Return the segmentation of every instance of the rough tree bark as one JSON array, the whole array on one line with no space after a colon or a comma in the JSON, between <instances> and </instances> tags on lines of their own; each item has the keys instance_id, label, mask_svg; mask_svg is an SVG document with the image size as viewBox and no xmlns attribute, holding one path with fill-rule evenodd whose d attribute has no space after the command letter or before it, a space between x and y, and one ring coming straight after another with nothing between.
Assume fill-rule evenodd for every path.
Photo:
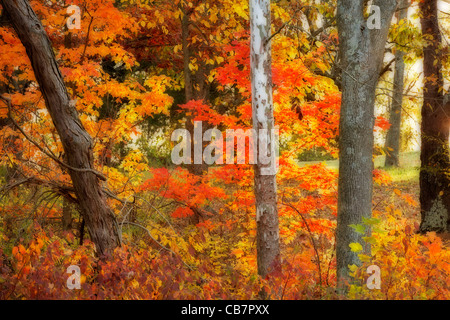
<instances>
[{"instance_id":1,"label":"rough tree bark","mask_svg":"<svg viewBox=\"0 0 450 320\"><path fill-rule=\"evenodd\" d=\"M98 178L106 179L93 169L92 140L80 122L75 106L70 100L66 87L56 61L50 41L39 19L29 4L27 0L2 0L0 2L11 18L11 22L17 34L25 48L46 103L47 108L59 135L64 149L69 174L70 174L80 208L87 225L91 239L95 243L98 256L106 254L112 249L119 245L120 239L115 218L107 204L105 196L100 186Z\"/></svg>"},{"instance_id":2,"label":"rough tree bark","mask_svg":"<svg viewBox=\"0 0 450 320\"><path fill-rule=\"evenodd\" d=\"M340 157L338 191L338 211L336 237L336 247L338 288L346 290L349 280L348 265L360 265L358 253L352 252L349 247L350 243L358 242L362 244L366 252L370 250L370 246L362 241L362 235L353 230L349 225L362 223L362 217L370 218L372 210L372 179L373 163L372 159L374 140L373 130L374 126L374 113L375 91L383 61L385 45L391 20L397 5L397 0L378 0L373 3L380 7L380 29L369 29L364 14L366 0L339 0L337 10L337 22L339 35L342 77L342 97L339 136Z\"/></svg>"},{"instance_id":3,"label":"rough tree bark","mask_svg":"<svg viewBox=\"0 0 450 320\"><path fill-rule=\"evenodd\" d=\"M450 224L449 218L450 208L450 187L449 138L449 126L450 104L444 105L442 66L441 36L438 21L437 0L420 2L422 32L428 43L423 49L424 57L424 97L422 109L421 138L421 163L420 178L421 232L433 231L440 232L449 230Z\"/></svg>"},{"instance_id":4,"label":"rough tree bark","mask_svg":"<svg viewBox=\"0 0 450 320\"><path fill-rule=\"evenodd\" d=\"M389 119L391 125L387 133L385 146L386 154L385 167L399 166L400 143L401 135L401 119L403 99L404 83L404 77L405 65L404 60L405 52L401 50L397 50L395 54L395 62L394 81L392 102ZM402 2L399 6L401 9L398 15L398 22L408 18L408 14L409 0L402 1Z\"/></svg>"},{"instance_id":5,"label":"rough tree bark","mask_svg":"<svg viewBox=\"0 0 450 320\"><path fill-rule=\"evenodd\" d=\"M271 52L270 34L271 36L270 0L250 0L251 53L252 108L253 127L257 137L257 160L254 166L254 175L257 219L257 255L258 273L264 277L271 272L281 267L279 241L279 228L276 187L276 172L270 172L269 164L262 164L260 154L264 151L262 146L267 145L267 154L271 159L270 163L274 163L275 152L272 147L275 142L271 133L274 127L272 87Z\"/></svg>"}]
</instances>

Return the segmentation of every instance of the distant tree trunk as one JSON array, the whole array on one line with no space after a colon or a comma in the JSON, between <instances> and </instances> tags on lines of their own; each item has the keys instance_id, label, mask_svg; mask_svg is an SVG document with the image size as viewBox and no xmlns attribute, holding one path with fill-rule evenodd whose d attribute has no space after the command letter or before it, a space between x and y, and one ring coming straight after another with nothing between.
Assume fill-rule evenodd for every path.
<instances>
[{"instance_id":1,"label":"distant tree trunk","mask_svg":"<svg viewBox=\"0 0 450 320\"><path fill-rule=\"evenodd\" d=\"M183 57L184 67L185 89L185 104L194 99L204 99L203 95L194 89L194 82L192 72L189 67L191 55L191 51L189 47L189 27L190 25L188 9L184 7L183 11L183 15L181 23L182 33L182 41ZM203 163L199 164L194 164L194 154L196 150L196 145L202 141L194 141L194 122L192 116L188 116L186 123L186 128L189 132L191 136L192 140L191 147L191 157L192 163L187 166L188 171L193 174L198 176L203 174L207 170L207 166ZM203 151L203 145L202 147L202 153Z\"/></svg>"},{"instance_id":2,"label":"distant tree trunk","mask_svg":"<svg viewBox=\"0 0 450 320\"><path fill-rule=\"evenodd\" d=\"M401 135L401 119L403 99L404 83L404 78L405 64L403 59L405 55L405 52L401 50L397 50L395 54L395 62L394 81L392 103L390 111L389 121L391 125L387 133L385 148L386 156L385 167L399 166L400 143ZM400 10L398 17L399 22L408 18L408 11L409 1L403 1L400 7L405 9Z\"/></svg>"},{"instance_id":3,"label":"distant tree trunk","mask_svg":"<svg viewBox=\"0 0 450 320\"><path fill-rule=\"evenodd\" d=\"M46 103L47 108L62 142L70 174L80 208L87 225L91 239L95 243L98 255L102 256L119 244L119 238L117 226L114 215L107 204L105 196L100 186L97 175L93 169L92 140L80 122L75 106L71 102L61 74L56 61L50 41L43 26L29 4L27 0L1 0L1 4L11 18L11 23L25 48Z\"/></svg>"},{"instance_id":4,"label":"distant tree trunk","mask_svg":"<svg viewBox=\"0 0 450 320\"><path fill-rule=\"evenodd\" d=\"M71 229L73 220L72 215L72 205L70 202L63 198L62 200L63 204L62 209L62 224L63 230L65 230L66 231Z\"/></svg>"},{"instance_id":5,"label":"distant tree trunk","mask_svg":"<svg viewBox=\"0 0 450 320\"><path fill-rule=\"evenodd\" d=\"M369 29L363 14L365 9L366 0L338 0L337 15L342 74L342 95L339 136L340 159L339 166L338 201L338 211L336 237L338 288L346 290L349 281L348 266L361 264L357 253L351 251L349 244L357 242L362 244L366 252L370 252L370 246L362 241L362 235L353 230L349 225L362 223L362 218L370 218L372 210L373 166L372 162L374 139L373 131L374 125L374 113L375 91L383 61L385 45L391 20L397 5L396 0L384 0L374 1L374 5L380 6L380 29Z\"/></svg>"},{"instance_id":6,"label":"distant tree trunk","mask_svg":"<svg viewBox=\"0 0 450 320\"><path fill-rule=\"evenodd\" d=\"M438 21L437 0L420 2L422 32L428 41L428 45L423 49L424 55L424 97L422 109L421 138L421 150L420 191L421 219L420 232L432 231L441 232L449 229L450 196L449 130L449 124L450 104L444 105L444 101L442 67L441 38Z\"/></svg>"},{"instance_id":7,"label":"distant tree trunk","mask_svg":"<svg viewBox=\"0 0 450 320\"><path fill-rule=\"evenodd\" d=\"M7 165L6 164L3 168L4 170L4 174L5 182L8 183L13 179L16 173L16 164L12 163ZM21 153L15 146L14 141L18 138L14 136L10 136L2 139L3 145L4 150L9 149L14 149L14 153L20 157L20 153ZM7 126L13 127L9 118L0 118L0 130Z\"/></svg>"},{"instance_id":8,"label":"distant tree trunk","mask_svg":"<svg viewBox=\"0 0 450 320\"><path fill-rule=\"evenodd\" d=\"M275 152L271 149L274 142L271 133L274 127L272 88L271 51L270 34L271 30L270 5L270 0L250 0L251 51L252 110L253 124L257 139L257 159L254 169L255 194L256 202L257 237L257 255L258 273L263 277L267 276L272 270L278 270L281 266L279 240L279 225L277 205L276 182L276 172L270 172L270 166L261 162L260 155L263 151L262 146L267 144L267 154L271 159L271 164L275 163ZM266 132L260 130L266 128Z\"/></svg>"},{"instance_id":9,"label":"distant tree trunk","mask_svg":"<svg viewBox=\"0 0 450 320\"><path fill-rule=\"evenodd\" d=\"M16 136L10 136L2 138L3 146L3 150L14 153L17 159L21 158L23 151L19 146L15 144ZM14 178L17 172L17 164L12 162L4 166L4 174L5 182L8 183ZM0 118L0 130L7 126L14 129L11 119L7 118ZM0 95L8 93L8 89L6 84L0 83ZM0 26L3 26L2 20L7 15L3 14L0 18ZM6 21L3 21L4 24L6 24ZM9 19L7 20L9 23Z\"/></svg>"},{"instance_id":10,"label":"distant tree trunk","mask_svg":"<svg viewBox=\"0 0 450 320\"><path fill-rule=\"evenodd\" d=\"M186 103L193 99L193 89L192 76L191 71L189 67L190 59L190 51L188 39L189 37L189 24L190 26L188 11L185 7L183 13L181 24L182 39L183 61L184 70L185 90L185 97Z\"/></svg>"},{"instance_id":11,"label":"distant tree trunk","mask_svg":"<svg viewBox=\"0 0 450 320\"><path fill-rule=\"evenodd\" d=\"M191 57L191 50L189 46L189 38L190 34L189 29L190 24L189 15L189 8L183 7L183 15L181 23L183 59L184 68L185 90L185 104L192 100L199 99L201 96L194 87L194 78L189 66ZM194 128L195 130L193 115L188 115L186 121L186 127L191 137L191 163L186 166L189 173L200 177L207 169L206 164L202 163L198 164L194 163L195 159L195 153L199 145L203 142L194 140ZM191 208L194 213L190 220L191 224L198 224L202 216L201 211L196 208ZM202 137L205 130L202 125ZM203 156L203 144L200 149Z\"/></svg>"}]
</instances>

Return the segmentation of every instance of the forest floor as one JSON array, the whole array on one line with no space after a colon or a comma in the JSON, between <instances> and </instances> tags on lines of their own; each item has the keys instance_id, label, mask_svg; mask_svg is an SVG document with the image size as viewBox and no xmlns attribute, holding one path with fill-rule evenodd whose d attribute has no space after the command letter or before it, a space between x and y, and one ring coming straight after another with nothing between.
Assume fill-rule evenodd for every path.
<instances>
[{"instance_id":1,"label":"forest floor","mask_svg":"<svg viewBox=\"0 0 450 320\"><path fill-rule=\"evenodd\" d=\"M412 152L406 152L400 154L400 167L384 168L385 156L377 156L374 161L375 168L381 168L390 174L392 178L393 183L403 181L408 181L412 183L418 183L419 175L420 159L420 155L418 151L414 151ZM325 162L326 166L331 169L335 169L338 170L339 164L339 160L331 160L329 161L304 161L298 162L299 166L303 167L303 166Z\"/></svg>"},{"instance_id":2,"label":"forest floor","mask_svg":"<svg viewBox=\"0 0 450 320\"><path fill-rule=\"evenodd\" d=\"M392 180L390 184L374 184L374 196L373 194L374 209L381 209L395 201L392 195L395 194L394 190L398 190L403 194L409 195L417 204L415 207L408 206L403 203L394 203L401 207L404 217L414 223L420 223L419 196L419 182L420 154L418 151L400 153L400 167L384 168L385 159L384 155L375 157L374 162L375 169L380 169L389 174ZM338 171L339 165L339 160L332 160L328 161L306 161L298 162L300 167L324 162L328 168ZM448 236L442 235L445 238ZM450 239L450 234L448 237Z\"/></svg>"},{"instance_id":3,"label":"forest floor","mask_svg":"<svg viewBox=\"0 0 450 320\"><path fill-rule=\"evenodd\" d=\"M420 224L419 189L420 153L417 151L400 153L400 167L384 168L385 156L377 156L374 161L375 168L381 169L388 173L392 179L392 183L388 185L382 185L374 184L374 193L373 197L374 205L374 209L380 209L392 202L392 198L390 197L395 189L400 190L402 194L410 195L413 200L417 203L417 207L405 206L401 203L397 203L402 209L403 216L413 223ZM446 233L436 234L443 240L443 244L450 249L450 233ZM339 160L325 161L327 168L338 170L339 166ZM300 167L317 163L321 163L321 161L304 161L299 163Z\"/></svg>"}]
</instances>

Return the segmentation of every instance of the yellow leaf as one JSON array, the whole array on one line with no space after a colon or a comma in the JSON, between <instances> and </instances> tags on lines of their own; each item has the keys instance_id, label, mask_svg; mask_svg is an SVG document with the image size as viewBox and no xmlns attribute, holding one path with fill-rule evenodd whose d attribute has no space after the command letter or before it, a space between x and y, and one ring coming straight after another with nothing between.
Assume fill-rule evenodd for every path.
<instances>
[{"instance_id":1,"label":"yellow leaf","mask_svg":"<svg viewBox=\"0 0 450 320\"><path fill-rule=\"evenodd\" d=\"M248 19L247 11L248 7L247 5L235 5L234 8L235 12L241 17L245 19Z\"/></svg>"},{"instance_id":2,"label":"yellow leaf","mask_svg":"<svg viewBox=\"0 0 450 320\"><path fill-rule=\"evenodd\" d=\"M358 252L363 250L362 245L359 243L352 243L348 245L350 246L348 247L350 247L352 252Z\"/></svg>"},{"instance_id":3,"label":"yellow leaf","mask_svg":"<svg viewBox=\"0 0 450 320\"><path fill-rule=\"evenodd\" d=\"M353 265L348 265L349 271L351 272L355 272L358 268L356 265L352 264Z\"/></svg>"},{"instance_id":4,"label":"yellow leaf","mask_svg":"<svg viewBox=\"0 0 450 320\"><path fill-rule=\"evenodd\" d=\"M174 53L176 53L180 50L182 49L182 45L177 45L175 46L174 47Z\"/></svg>"},{"instance_id":5,"label":"yellow leaf","mask_svg":"<svg viewBox=\"0 0 450 320\"><path fill-rule=\"evenodd\" d=\"M370 256L362 254L361 255L360 253L359 258L362 262L369 262L371 258Z\"/></svg>"}]
</instances>

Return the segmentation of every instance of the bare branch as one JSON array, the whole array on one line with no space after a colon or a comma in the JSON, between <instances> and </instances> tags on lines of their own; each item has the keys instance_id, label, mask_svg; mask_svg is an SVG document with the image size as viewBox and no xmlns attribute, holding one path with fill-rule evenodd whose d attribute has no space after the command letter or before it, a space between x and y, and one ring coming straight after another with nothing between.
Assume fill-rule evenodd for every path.
<instances>
[{"instance_id":1,"label":"bare branch","mask_svg":"<svg viewBox=\"0 0 450 320\"><path fill-rule=\"evenodd\" d=\"M95 174L100 180L106 181L107 179L103 174L95 170L87 168L76 168L69 165L65 163L48 152L32 139L27 134L20 126L12 116L12 108L11 99L0 94L0 99L7 105L8 109L8 117L13 123L16 128L23 134L25 138L38 148L41 152L62 166L74 171L83 172L90 172Z\"/></svg>"}]
</instances>

